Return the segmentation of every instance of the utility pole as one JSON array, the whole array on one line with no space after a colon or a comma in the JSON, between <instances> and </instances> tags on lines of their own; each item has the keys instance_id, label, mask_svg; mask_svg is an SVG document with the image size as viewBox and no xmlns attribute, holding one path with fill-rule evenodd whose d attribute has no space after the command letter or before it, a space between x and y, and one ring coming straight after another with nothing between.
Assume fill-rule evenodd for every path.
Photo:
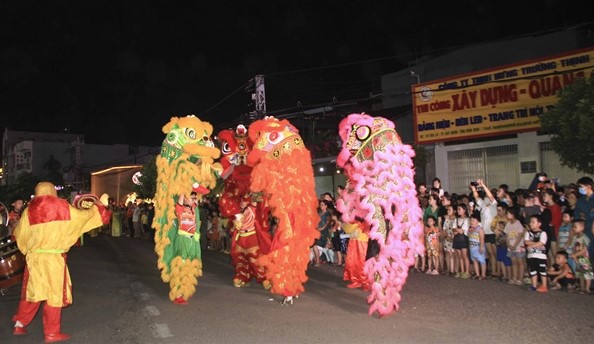
<instances>
[{"instance_id":1,"label":"utility pole","mask_svg":"<svg viewBox=\"0 0 594 344\"><path fill-rule=\"evenodd\" d=\"M266 99L265 92L264 75L256 75L254 79L255 85L254 93L252 93L252 100L254 100L255 106L255 110L257 118L262 118L266 113Z\"/></svg>"},{"instance_id":2,"label":"utility pole","mask_svg":"<svg viewBox=\"0 0 594 344\"><path fill-rule=\"evenodd\" d=\"M84 183L81 169L82 163L82 146L84 142L80 136L77 136L73 144L75 148L75 165L74 169L75 177L75 184L77 184L80 190L84 189Z\"/></svg>"},{"instance_id":3,"label":"utility pole","mask_svg":"<svg viewBox=\"0 0 594 344\"><path fill-rule=\"evenodd\" d=\"M417 81L417 84L421 83L420 82L420 75L415 72L416 71L410 70L409 73L410 73L410 77L415 77Z\"/></svg>"}]
</instances>

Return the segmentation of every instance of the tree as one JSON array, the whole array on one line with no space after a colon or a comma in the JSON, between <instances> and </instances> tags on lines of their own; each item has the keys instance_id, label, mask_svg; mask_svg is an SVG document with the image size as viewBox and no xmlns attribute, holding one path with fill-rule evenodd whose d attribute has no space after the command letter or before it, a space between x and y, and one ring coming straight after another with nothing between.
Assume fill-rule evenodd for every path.
<instances>
[{"instance_id":1,"label":"tree","mask_svg":"<svg viewBox=\"0 0 594 344\"><path fill-rule=\"evenodd\" d=\"M154 198L156 190L157 177L156 156L145 163L140 171L141 175L139 178L140 185L135 185L134 189L138 197L142 199L149 198Z\"/></svg>"},{"instance_id":2,"label":"tree","mask_svg":"<svg viewBox=\"0 0 594 344\"><path fill-rule=\"evenodd\" d=\"M22 199L28 201L34 193L34 189L40 179L31 173L21 173L14 182L9 185L5 185L0 188L0 193L1 197L0 201L6 205L10 205L14 200L18 199Z\"/></svg>"},{"instance_id":3,"label":"tree","mask_svg":"<svg viewBox=\"0 0 594 344\"><path fill-rule=\"evenodd\" d=\"M426 167L428 160L428 156L427 151L423 145L413 144L412 147L416 155L413 158L413 163L415 171L415 183L417 184L425 182L426 172Z\"/></svg>"},{"instance_id":4,"label":"tree","mask_svg":"<svg viewBox=\"0 0 594 344\"><path fill-rule=\"evenodd\" d=\"M63 177L61 170L61 162L54 157L51 153L48 159L44 164L42 168L46 171L42 177L46 179L46 181L52 182L55 185L63 185L64 182Z\"/></svg>"},{"instance_id":5,"label":"tree","mask_svg":"<svg viewBox=\"0 0 594 344\"><path fill-rule=\"evenodd\" d=\"M562 165L576 169L587 174L594 174L594 73L588 78L579 78L572 84L563 89L558 96L559 100L555 107L541 115L541 130L552 135L551 144L552 149L558 154Z\"/></svg>"}]
</instances>

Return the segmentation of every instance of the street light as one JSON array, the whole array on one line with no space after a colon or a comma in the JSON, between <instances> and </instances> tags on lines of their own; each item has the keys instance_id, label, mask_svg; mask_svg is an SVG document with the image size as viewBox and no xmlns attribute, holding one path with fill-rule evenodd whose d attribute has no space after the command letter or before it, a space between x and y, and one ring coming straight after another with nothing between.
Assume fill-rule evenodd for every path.
<instances>
[{"instance_id":1,"label":"street light","mask_svg":"<svg viewBox=\"0 0 594 344\"><path fill-rule=\"evenodd\" d=\"M409 73L410 73L410 77L416 77L417 81L417 84L420 83L420 75L415 72L416 71L410 70Z\"/></svg>"}]
</instances>

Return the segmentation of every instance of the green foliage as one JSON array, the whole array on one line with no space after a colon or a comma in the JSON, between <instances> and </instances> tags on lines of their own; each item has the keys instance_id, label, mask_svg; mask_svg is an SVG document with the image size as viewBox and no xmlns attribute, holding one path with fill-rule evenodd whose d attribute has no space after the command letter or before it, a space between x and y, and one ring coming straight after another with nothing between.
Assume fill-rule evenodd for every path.
<instances>
[{"instance_id":1,"label":"green foliage","mask_svg":"<svg viewBox=\"0 0 594 344\"><path fill-rule=\"evenodd\" d=\"M426 149L422 145L414 144L413 143L412 147L415 153L415 157L413 157L413 162L415 169L424 169L426 166L428 158Z\"/></svg>"},{"instance_id":2,"label":"green foliage","mask_svg":"<svg viewBox=\"0 0 594 344\"><path fill-rule=\"evenodd\" d=\"M562 165L576 169L587 174L594 174L594 74L589 79L583 78L578 79L572 84L563 89L559 95L559 100L555 107L541 115L541 130L552 135L551 144L552 149L559 155Z\"/></svg>"},{"instance_id":3,"label":"green foliage","mask_svg":"<svg viewBox=\"0 0 594 344\"><path fill-rule=\"evenodd\" d=\"M60 161L56 159L51 153L48 159L43 166L44 172L43 177L45 181L49 181L55 185L64 185L63 175L61 171L61 165Z\"/></svg>"},{"instance_id":4,"label":"green foliage","mask_svg":"<svg viewBox=\"0 0 594 344\"><path fill-rule=\"evenodd\" d=\"M156 191L157 178L156 155L150 161L146 162L140 172L142 174L139 179L141 185L135 185L135 191L138 197L143 199L148 198L152 199L155 195Z\"/></svg>"},{"instance_id":5,"label":"green foliage","mask_svg":"<svg viewBox=\"0 0 594 344\"><path fill-rule=\"evenodd\" d=\"M5 185L0 187L0 201L7 206L11 204L14 200L18 199L29 200L34 193L34 189L40 179L31 173L21 173L17 178L15 182L9 185Z\"/></svg>"},{"instance_id":6,"label":"green foliage","mask_svg":"<svg viewBox=\"0 0 594 344\"><path fill-rule=\"evenodd\" d=\"M416 155L413 158L413 162L415 173L415 183L417 184L421 183L425 181L426 171L426 167L428 160L428 155L427 151L423 145L413 144L412 147Z\"/></svg>"}]
</instances>

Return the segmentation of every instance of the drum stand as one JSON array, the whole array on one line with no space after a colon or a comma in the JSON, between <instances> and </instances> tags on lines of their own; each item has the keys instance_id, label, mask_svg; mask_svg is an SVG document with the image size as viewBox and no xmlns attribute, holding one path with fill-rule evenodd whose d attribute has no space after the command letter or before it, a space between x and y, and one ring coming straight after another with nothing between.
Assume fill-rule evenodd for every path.
<instances>
[{"instance_id":1,"label":"drum stand","mask_svg":"<svg viewBox=\"0 0 594 344\"><path fill-rule=\"evenodd\" d=\"M25 264L25 259L22 253L18 249L16 242L9 237L0 238L0 295L4 296L11 287L21 284L23 279Z\"/></svg>"}]
</instances>

